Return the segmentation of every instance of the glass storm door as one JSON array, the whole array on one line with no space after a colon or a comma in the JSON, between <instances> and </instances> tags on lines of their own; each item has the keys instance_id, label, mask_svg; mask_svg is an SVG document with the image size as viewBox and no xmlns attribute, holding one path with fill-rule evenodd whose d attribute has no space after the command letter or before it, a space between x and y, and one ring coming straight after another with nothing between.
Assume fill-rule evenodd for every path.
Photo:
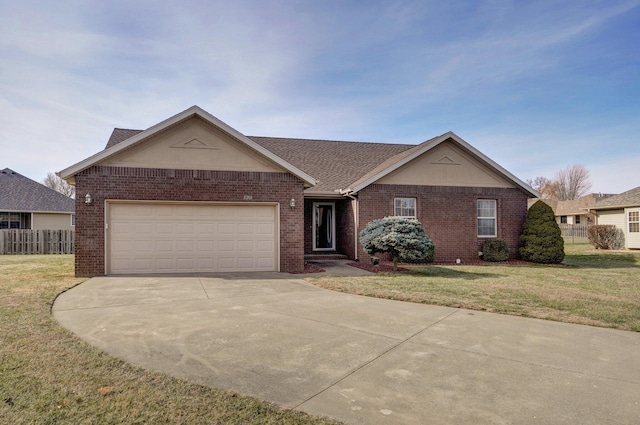
<instances>
[{"instance_id":1,"label":"glass storm door","mask_svg":"<svg viewBox=\"0 0 640 425\"><path fill-rule=\"evenodd\" d=\"M313 251L335 250L335 203L331 203L313 202Z\"/></svg>"}]
</instances>

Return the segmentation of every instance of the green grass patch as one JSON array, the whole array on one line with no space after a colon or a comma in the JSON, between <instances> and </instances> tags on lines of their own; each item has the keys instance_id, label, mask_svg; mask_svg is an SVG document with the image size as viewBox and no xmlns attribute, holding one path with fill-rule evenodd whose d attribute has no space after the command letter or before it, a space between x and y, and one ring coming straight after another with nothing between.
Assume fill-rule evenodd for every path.
<instances>
[{"instance_id":1,"label":"green grass patch","mask_svg":"<svg viewBox=\"0 0 640 425\"><path fill-rule=\"evenodd\" d=\"M338 424L335 421L281 408L275 405L228 391L207 387L135 367L112 357L87 344L57 324L49 312L57 294L83 281L73 277L73 256L0 256L0 423L16 425L27 424Z\"/></svg>"},{"instance_id":2,"label":"green grass patch","mask_svg":"<svg viewBox=\"0 0 640 425\"><path fill-rule=\"evenodd\" d=\"M503 265L492 263L485 265L436 265L412 267L409 273L386 273L363 277L326 277L310 279L312 283L323 288L356 294L398 300L479 310L633 331L640 331L640 252L595 250L589 244L567 244L564 265Z\"/></svg>"}]
</instances>

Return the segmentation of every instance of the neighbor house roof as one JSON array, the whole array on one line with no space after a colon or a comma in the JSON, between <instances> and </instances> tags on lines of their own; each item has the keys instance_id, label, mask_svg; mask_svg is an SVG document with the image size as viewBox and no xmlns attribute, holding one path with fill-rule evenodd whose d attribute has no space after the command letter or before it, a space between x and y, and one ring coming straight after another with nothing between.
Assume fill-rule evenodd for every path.
<instances>
[{"instance_id":1,"label":"neighbor house roof","mask_svg":"<svg viewBox=\"0 0 640 425\"><path fill-rule=\"evenodd\" d=\"M52 212L73 213L75 210L75 201L70 198L20 174L8 168L0 170L0 211L23 212Z\"/></svg>"},{"instance_id":2,"label":"neighbor house roof","mask_svg":"<svg viewBox=\"0 0 640 425\"><path fill-rule=\"evenodd\" d=\"M491 169L500 174L531 196L538 196L537 192L453 133L449 132L417 145L288 138L245 136L195 106L188 110L166 121L174 123L176 118L193 110L211 120L215 125L222 125L224 129L243 141L250 141L308 177L309 181L314 180L313 184L305 190L305 194L319 196L340 196L340 191L354 192L358 191L445 141L451 140ZM59 173L63 178L81 170L115 152L141 141L157 129L163 122L147 130L114 129L107 143L105 150L82 162Z\"/></svg>"},{"instance_id":3,"label":"neighbor house roof","mask_svg":"<svg viewBox=\"0 0 640 425\"><path fill-rule=\"evenodd\" d=\"M569 200L561 201L549 199L543 199L541 200L551 206L556 216L584 215L588 213L588 209L593 209L593 207L603 200L614 195L610 194L592 193L573 200ZM530 201L528 206L531 206L536 200Z\"/></svg>"},{"instance_id":4,"label":"neighbor house roof","mask_svg":"<svg viewBox=\"0 0 640 425\"><path fill-rule=\"evenodd\" d=\"M617 195L612 196L599 200L595 205L589 209L593 210L612 209L630 207L636 207L640 206L640 186L635 188Z\"/></svg>"}]
</instances>

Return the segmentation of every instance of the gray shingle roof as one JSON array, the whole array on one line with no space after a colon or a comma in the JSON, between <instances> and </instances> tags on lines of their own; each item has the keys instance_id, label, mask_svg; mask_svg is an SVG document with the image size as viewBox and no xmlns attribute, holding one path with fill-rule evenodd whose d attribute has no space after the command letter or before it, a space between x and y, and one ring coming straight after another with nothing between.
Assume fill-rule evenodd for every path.
<instances>
[{"instance_id":1,"label":"gray shingle roof","mask_svg":"<svg viewBox=\"0 0 640 425\"><path fill-rule=\"evenodd\" d=\"M136 130L128 129L114 128L114 129L106 145L105 149L109 148L142 132L144 130Z\"/></svg>"},{"instance_id":2,"label":"gray shingle roof","mask_svg":"<svg viewBox=\"0 0 640 425\"><path fill-rule=\"evenodd\" d=\"M58 212L73 213L75 210L75 200L61 194L8 168L0 170L0 211L25 212Z\"/></svg>"},{"instance_id":3,"label":"gray shingle roof","mask_svg":"<svg viewBox=\"0 0 640 425\"><path fill-rule=\"evenodd\" d=\"M619 208L626 207L633 207L640 206L640 186L635 188L617 195L612 196L599 200L596 204L592 209L609 209L619 207Z\"/></svg>"},{"instance_id":4,"label":"gray shingle roof","mask_svg":"<svg viewBox=\"0 0 640 425\"><path fill-rule=\"evenodd\" d=\"M347 189L356 187L381 172L405 159L411 155L449 134L448 133L423 142L418 145L341 141L250 136L245 136L295 167L318 181L316 185L305 190L306 194L330 194L339 189ZM112 147L125 140L142 132L142 130L130 130L115 128L107 144L106 149Z\"/></svg>"},{"instance_id":5,"label":"gray shingle roof","mask_svg":"<svg viewBox=\"0 0 640 425\"><path fill-rule=\"evenodd\" d=\"M402 152L415 147L411 145L337 141L279 138L247 136L252 140L318 180L318 184L311 188L307 189L306 193L321 192L331 192L337 189L345 189L382 163Z\"/></svg>"}]
</instances>

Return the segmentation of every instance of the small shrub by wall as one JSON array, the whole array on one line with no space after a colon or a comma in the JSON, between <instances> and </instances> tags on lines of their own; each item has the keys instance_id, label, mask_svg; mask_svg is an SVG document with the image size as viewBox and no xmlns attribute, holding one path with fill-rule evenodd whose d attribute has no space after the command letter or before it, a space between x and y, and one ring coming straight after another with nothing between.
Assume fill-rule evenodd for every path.
<instances>
[{"instance_id":1,"label":"small shrub by wall","mask_svg":"<svg viewBox=\"0 0 640 425\"><path fill-rule=\"evenodd\" d=\"M622 249L624 246L624 234L622 230L613 225L593 225L588 227L588 237L590 244L594 246L597 249Z\"/></svg>"},{"instance_id":2,"label":"small shrub by wall","mask_svg":"<svg viewBox=\"0 0 640 425\"><path fill-rule=\"evenodd\" d=\"M508 245L505 240L499 239L488 239L484 241L482 251L482 259L486 261L494 262L498 262L505 261L509 259L509 250Z\"/></svg>"}]
</instances>

